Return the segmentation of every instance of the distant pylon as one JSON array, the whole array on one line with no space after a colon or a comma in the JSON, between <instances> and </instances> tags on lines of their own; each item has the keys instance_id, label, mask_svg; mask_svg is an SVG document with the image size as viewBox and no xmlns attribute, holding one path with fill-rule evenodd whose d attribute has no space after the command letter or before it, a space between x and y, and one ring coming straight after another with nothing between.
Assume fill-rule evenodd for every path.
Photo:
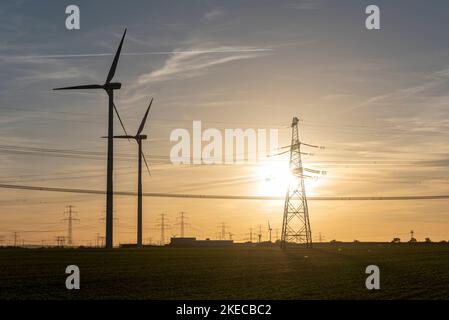
<instances>
[{"instance_id":1,"label":"distant pylon","mask_svg":"<svg viewBox=\"0 0 449 320\"><path fill-rule=\"evenodd\" d=\"M65 237L63 236L57 236L56 239L58 248L59 247L63 247L65 243Z\"/></svg>"},{"instance_id":2,"label":"distant pylon","mask_svg":"<svg viewBox=\"0 0 449 320\"><path fill-rule=\"evenodd\" d=\"M220 240L225 240L226 238L226 225L223 221L221 224L221 235Z\"/></svg>"},{"instance_id":3,"label":"distant pylon","mask_svg":"<svg viewBox=\"0 0 449 320\"><path fill-rule=\"evenodd\" d=\"M159 226L161 229L161 234L160 245L163 246L165 245L165 230L167 229L168 225L166 223L166 217L165 219L166 214L162 213L161 215L160 222L157 226Z\"/></svg>"},{"instance_id":4,"label":"distant pylon","mask_svg":"<svg viewBox=\"0 0 449 320\"><path fill-rule=\"evenodd\" d=\"M307 202L304 183L304 169L302 165L301 154L301 143L299 139L298 126L298 118L294 116L292 123L292 136L290 148L290 154L289 167L292 177L286 195L285 200L282 231L281 238L281 247L285 248L289 242L304 243L310 248L312 245L312 239L309 218Z\"/></svg>"},{"instance_id":5,"label":"distant pylon","mask_svg":"<svg viewBox=\"0 0 449 320\"><path fill-rule=\"evenodd\" d=\"M185 227L189 224L185 222L187 219L186 212L181 212L180 211L178 219L181 221L179 223L175 223L180 225L180 234L181 238L184 238L185 236Z\"/></svg>"},{"instance_id":6,"label":"distant pylon","mask_svg":"<svg viewBox=\"0 0 449 320\"><path fill-rule=\"evenodd\" d=\"M100 236L100 234L98 233L96 233L96 237L95 242L96 247L102 247L104 246L104 242L105 238L104 236Z\"/></svg>"},{"instance_id":7,"label":"distant pylon","mask_svg":"<svg viewBox=\"0 0 449 320\"><path fill-rule=\"evenodd\" d=\"M252 228L249 229L250 232L248 233L249 237L249 240L252 244L252 239L253 233Z\"/></svg>"},{"instance_id":8,"label":"distant pylon","mask_svg":"<svg viewBox=\"0 0 449 320\"><path fill-rule=\"evenodd\" d=\"M66 221L68 221L68 231L67 242L68 246L72 246L73 244L73 221L78 221L80 220L75 218L74 219L73 214L77 212L71 210L75 207L71 205L67 205L68 211L64 212L68 214L68 217L64 219L61 220Z\"/></svg>"},{"instance_id":9,"label":"distant pylon","mask_svg":"<svg viewBox=\"0 0 449 320\"><path fill-rule=\"evenodd\" d=\"M14 242L14 247L17 247L18 245L18 232L13 232Z\"/></svg>"}]
</instances>

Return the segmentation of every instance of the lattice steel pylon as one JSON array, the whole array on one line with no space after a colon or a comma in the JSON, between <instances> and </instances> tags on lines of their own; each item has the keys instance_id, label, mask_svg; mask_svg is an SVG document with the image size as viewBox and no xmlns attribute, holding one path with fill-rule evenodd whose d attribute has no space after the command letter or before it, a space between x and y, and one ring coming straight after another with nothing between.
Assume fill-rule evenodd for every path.
<instances>
[{"instance_id":1,"label":"lattice steel pylon","mask_svg":"<svg viewBox=\"0 0 449 320\"><path fill-rule=\"evenodd\" d=\"M298 126L298 118L294 116L292 123L292 136L290 150L290 157L289 166L292 177L287 190L285 200L281 241L281 248L286 248L289 243L303 243L308 247L312 247L312 238L309 217L307 201L304 182L304 169L302 165L301 154L301 143L299 139Z\"/></svg>"}]
</instances>

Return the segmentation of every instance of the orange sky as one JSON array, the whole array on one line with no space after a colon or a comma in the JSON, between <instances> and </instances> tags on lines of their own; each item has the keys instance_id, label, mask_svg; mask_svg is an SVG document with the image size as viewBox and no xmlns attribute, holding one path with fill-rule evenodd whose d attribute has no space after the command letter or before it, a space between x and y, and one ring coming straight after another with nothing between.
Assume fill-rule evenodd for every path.
<instances>
[{"instance_id":1,"label":"orange sky","mask_svg":"<svg viewBox=\"0 0 449 320\"><path fill-rule=\"evenodd\" d=\"M139 1L128 4L113 3L106 14L101 1L80 3L84 21L79 31L68 32L56 17L65 7L48 1L0 4L0 17L6 27L1 29L0 68L5 79L0 85L0 184L105 190L106 142L100 138L106 134L107 98L102 92L52 92L54 87L103 81L124 26L129 29L115 78L124 83L115 100L128 131L134 134L151 96L155 98L145 132L150 137L144 144L144 151L151 164L152 176L144 175L144 192L240 195L282 195L286 192L276 165L201 165L173 166L169 161L171 130L178 128L191 129L193 120L201 120L204 128L279 129L279 146L290 144L290 124L294 116L301 117L300 136L304 142L327 147L303 158L305 166L328 172L317 180L307 182L306 193L313 196L383 196L448 194L448 162L449 50L446 13L448 4L442 3L422 10L416 0L405 18L401 4L380 1L386 13L381 31L366 31L363 26L363 3L349 0L337 6L334 2L303 0L280 4L276 1L246 2L240 5L213 1L173 4ZM388 241L395 236L407 241L411 228L418 239L449 240L447 200L412 201L309 201L310 217L314 239L321 232L325 239ZM17 231L25 242L40 243L42 239L54 243L56 235L66 235L66 225L62 220L66 205L75 205L80 223L74 226L75 243L94 244L97 233L104 234L104 196L1 189L0 198L0 235L4 242L12 241L12 232ZM173 199L145 197L144 202L144 238L159 243L160 233L156 226L161 213L166 213L171 227L165 234L179 236L178 213L185 210L189 218L188 235L216 238L221 223L225 222L237 241L248 239L249 228L256 230L262 224L263 239L267 239L268 219L275 230L282 226L283 201ZM115 144L115 191L136 191L136 145L118 140ZM116 196L115 201L115 244L135 241L136 197ZM274 164L286 163L286 156L273 159ZM422 22L418 25L410 25L410 20ZM115 130L121 134L120 126L115 122Z\"/></svg>"}]
</instances>

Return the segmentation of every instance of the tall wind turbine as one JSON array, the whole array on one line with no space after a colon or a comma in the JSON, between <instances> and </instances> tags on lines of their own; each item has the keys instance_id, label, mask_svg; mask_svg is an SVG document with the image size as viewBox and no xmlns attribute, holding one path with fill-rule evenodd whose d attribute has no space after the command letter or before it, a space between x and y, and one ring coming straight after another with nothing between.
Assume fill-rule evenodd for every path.
<instances>
[{"instance_id":1,"label":"tall wind turbine","mask_svg":"<svg viewBox=\"0 0 449 320\"><path fill-rule=\"evenodd\" d=\"M137 247L142 247L142 158L144 161L149 174L151 175L150 172L149 167L142 150L142 140L147 139L147 135L143 135L141 134L145 126L149 111L153 102L153 98L152 98L135 136L129 135L122 135L114 136L114 138L121 139L133 139L137 142L138 146L138 194L137 231Z\"/></svg>"},{"instance_id":2,"label":"tall wind turbine","mask_svg":"<svg viewBox=\"0 0 449 320\"><path fill-rule=\"evenodd\" d=\"M68 90L101 89L105 90L109 98L108 121L108 144L107 167L107 185L106 208L106 248L113 248L113 115L114 109L118 113L114 103L114 90L117 90L121 88L121 83L117 82L111 82L115 74L115 73L123 43L126 33L126 29L125 29L118 48L107 76L106 81L103 85L96 84L57 88L52 90Z\"/></svg>"},{"instance_id":3,"label":"tall wind turbine","mask_svg":"<svg viewBox=\"0 0 449 320\"><path fill-rule=\"evenodd\" d=\"M268 220L268 225L269 237L269 241L271 244L272 240L272 229L269 221Z\"/></svg>"}]
</instances>

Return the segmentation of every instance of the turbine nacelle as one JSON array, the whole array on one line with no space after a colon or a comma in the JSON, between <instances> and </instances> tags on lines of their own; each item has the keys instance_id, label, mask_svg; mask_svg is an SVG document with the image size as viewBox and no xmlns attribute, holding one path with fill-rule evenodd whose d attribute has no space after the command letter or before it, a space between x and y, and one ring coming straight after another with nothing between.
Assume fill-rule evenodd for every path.
<instances>
[{"instance_id":1,"label":"turbine nacelle","mask_svg":"<svg viewBox=\"0 0 449 320\"><path fill-rule=\"evenodd\" d=\"M110 90L116 90L120 89L122 84L117 82L110 82L112 83L107 83L103 85L103 89L107 91Z\"/></svg>"},{"instance_id":2,"label":"turbine nacelle","mask_svg":"<svg viewBox=\"0 0 449 320\"><path fill-rule=\"evenodd\" d=\"M133 139L137 141L140 140L145 140L147 139L147 135L138 135L134 136L130 135L116 135L112 137L115 139ZM103 136L100 138L108 138L107 136Z\"/></svg>"}]
</instances>

